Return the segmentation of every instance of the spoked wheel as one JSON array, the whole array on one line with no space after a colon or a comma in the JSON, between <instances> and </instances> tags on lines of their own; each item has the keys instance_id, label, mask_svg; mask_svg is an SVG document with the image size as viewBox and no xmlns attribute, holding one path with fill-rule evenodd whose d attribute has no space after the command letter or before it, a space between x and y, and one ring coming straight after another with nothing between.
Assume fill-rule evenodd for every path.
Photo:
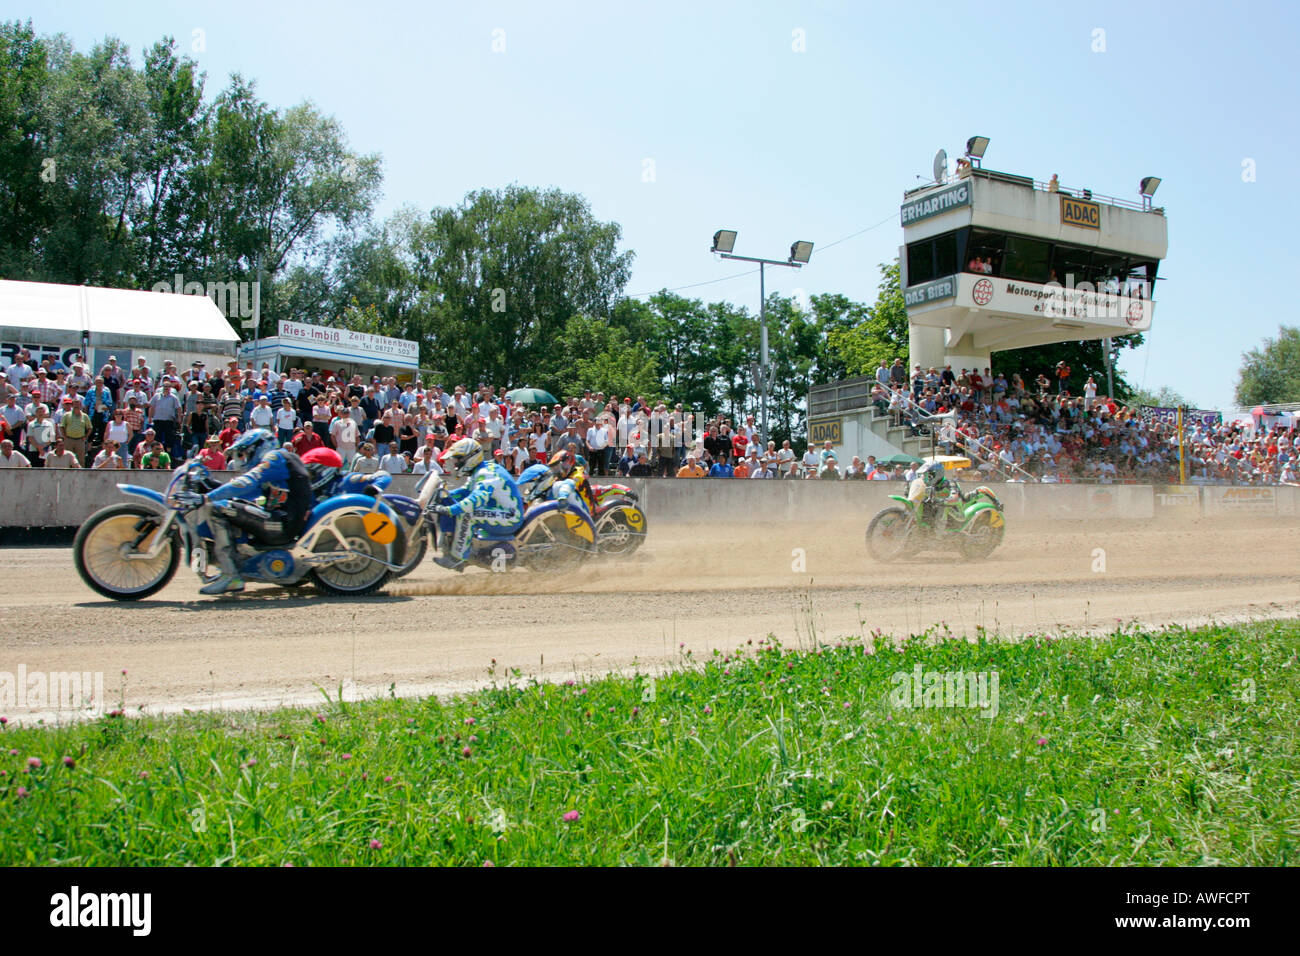
<instances>
[{"instance_id":1,"label":"spoked wheel","mask_svg":"<svg viewBox=\"0 0 1300 956\"><path fill-rule=\"evenodd\" d=\"M644 513L638 508L628 505L615 507L600 518L597 528L597 547L600 554L615 556L623 556L630 555L644 542L646 533L646 521Z\"/></svg>"},{"instance_id":2,"label":"spoked wheel","mask_svg":"<svg viewBox=\"0 0 1300 956\"><path fill-rule=\"evenodd\" d=\"M979 513L974 520L968 532L962 535L960 547L963 557L969 560L981 560L989 557L1002 541L1005 530L1005 523L993 524L995 512L986 510Z\"/></svg>"},{"instance_id":3,"label":"spoked wheel","mask_svg":"<svg viewBox=\"0 0 1300 956\"><path fill-rule=\"evenodd\" d=\"M592 545L570 527L570 519L581 522L576 516L570 516L558 511L551 511L525 524L516 540L516 548L522 565L536 571L547 573L557 573L569 571L580 565L591 552Z\"/></svg>"},{"instance_id":4,"label":"spoked wheel","mask_svg":"<svg viewBox=\"0 0 1300 956\"><path fill-rule=\"evenodd\" d=\"M873 518L866 532L866 542L868 550L872 557L879 561L888 561L903 557L915 551L916 528L914 519L905 509L898 507L883 509Z\"/></svg>"},{"instance_id":5,"label":"spoked wheel","mask_svg":"<svg viewBox=\"0 0 1300 956\"><path fill-rule=\"evenodd\" d=\"M179 534L173 529L156 556L148 559L130 556L150 550L154 543L157 530L165 518L145 506L127 503L106 507L90 517L78 531L73 546L75 567L85 583L101 595L116 600L138 600L154 594L170 582L178 566L182 550Z\"/></svg>"},{"instance_id":6,"label":"spoked wheel","mask_svg":"<svg viewBox=\"0 0 1300 956\"><path fill-rule=\"evenodd\" d=\"M345 560L314 569L311 576L321 593L340 596L356 596L370 594L381 588L389 579L392 571L383 564L369 559L366 554L386 561L386 547L369 538L360 515L345 515L337 520L332 529L322 533L313 549L314 553L341 551L357 552Z\"/></svg>"}]
</instances>

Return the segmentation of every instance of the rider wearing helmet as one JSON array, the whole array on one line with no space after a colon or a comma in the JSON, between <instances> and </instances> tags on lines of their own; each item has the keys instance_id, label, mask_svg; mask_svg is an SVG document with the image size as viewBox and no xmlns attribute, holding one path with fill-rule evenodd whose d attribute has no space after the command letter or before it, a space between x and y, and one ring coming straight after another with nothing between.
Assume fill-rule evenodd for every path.
<instances>
[{"instance_id":1,"label":"rider wearing helmet","mask_svg":"<svg viewBox=\"0 0 1300 956\"><path fill-rule=\"evenodd\" d=\"M911 483L908 494L908 499L915 506L919 506L921 519L926 524L935 525L935 530L942 531L942 525L946 516L946 509L939 509L937 503L940 498L951 498L958 494L956 486L948 480L943 462L931 462L923 467ZM936 512L938 519L936 524Z\"/></svg>"},{"instance_id":2,"label":"rider wearing helmet","mask_svg":"<svg viewBox=\"0 0 1300 956\"><path fill-rule=\"evenodd\" d=\"M274 435L267 429L253 429L243 434L228 450L228 460L244 470L242 474L204 496L203 516L212 530L221 573L200 591L203 595L242 591L244 584L238 573L237 558L230 531L232 525L247 531L266 544L280 544L296 540L306 523L313 503L312 482L306 467L296 454L281 448ZM254 500L265 496L266 508L259 507Z\"/></svg>"},{"instance_id":3,"label":"rider wearing helmet","mask_svg":"<svg viewBox=\"0 0 1300 956\"><path fill-rule=\"evenodd\" d=\"M330 495L338 478L342 473L342 459L335 450L324 447L317 447L304 454L301 459L309 475L313 494L317 502Z\"/></svg>"},{"instance_id":4,"label":"rider wearing helmet","mask_svg":"<svg viewBox=\"0 0 1300 956\"><path fill-rule=\"evenodd\" d=\"M453 503L436 505L433 509L436 514L456 517L453 535L441 535L444 554L434 560L439 566L462 572L466 566L474 534L481 530L506 531L510 533L517 531L522 521L524 505L518 486L506 470L493 460L485 458L482 445L476 439L464 438L457 441L446 450L440 460L449 484L461 483L449 493Z\"/></svg>"},{"instance_id":5,"label":"rider wearing helmet","mask_svg":"<svg viewBox=\"0 0 1300 956\"><path fill-rule=\"evenodd\" d=\"M567 481L572 483L574 493L589 515L595 515L595 496L585 470L585 459L580 459L570 446L556 452L546 464L555 476L557 482ZM566 499L570 496L565 494Z\"/></svg>"},{"instance_id":6,"label":"rider wearing helmet","mask_svg":"<svg viewBox=\"0 0 1300 956\"><path fill-rule=\"evenodd\" d=\"M586 507L578 491L578 487L573 478L557 479L554 472L547 465L535 464L526 469L518 478L517 483L526 506L536 502L551 500L557 501L560 511L566 511L571 508L586 513L590 519L591 513Z\"/></svg>"}]
</instances>

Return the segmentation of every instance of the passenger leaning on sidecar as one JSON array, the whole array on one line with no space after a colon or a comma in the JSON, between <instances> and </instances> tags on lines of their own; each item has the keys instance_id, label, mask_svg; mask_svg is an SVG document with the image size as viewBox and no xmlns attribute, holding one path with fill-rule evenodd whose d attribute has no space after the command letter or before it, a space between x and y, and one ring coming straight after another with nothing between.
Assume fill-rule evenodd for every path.
<instances>
[{"instance_id":1,"label":"passenger leaning on sidecar","mask_svg":"<svg viewBox=\"0 0 1300 956\"><path fill-rule=\"evenodd\" d=\"M244 469L242 474L205 495L202 515L212 529L216 555L221 571L217 578L200 590L204 595L243 591L245 585L238 572L237 556L230 532L232 526L244 530L264 545L283 546L296 541L310 516L314 495L307 469L297 455L281 448L275 436L267 429L254 429L241 436L228 450L227 458L232 470ZM265 496L265 507L259 507L254 501Z\"/></svg>"}]
</instances>

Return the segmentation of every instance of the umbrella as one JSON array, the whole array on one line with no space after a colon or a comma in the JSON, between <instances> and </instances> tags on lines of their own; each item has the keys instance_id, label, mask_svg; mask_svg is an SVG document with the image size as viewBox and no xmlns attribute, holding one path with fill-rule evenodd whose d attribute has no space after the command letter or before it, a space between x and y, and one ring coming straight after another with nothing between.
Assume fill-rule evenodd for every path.
<instances>
[{"instance_id":1,"label":"umbrella","mask_svg":"<svg viewBox=\"0 0 1300 956\"><path fill-rule=\"evenodd\" d=\"M532 388L517 388L506 393L505 397L507 401L518 402L524 404L558 404L558 400L545 390Z\"/></svg>"},{"instance_id":2,"label":"umbrella","mask_svg":"<svg viewBox=\"0 0 1300 956\"><path fill-rule=\"evenodd\" d=\"M922 463L923 459L917 457L904 454L896 454L883 459L878 460L878 464L891 466L898 465L910 465Z\"/></svg>"}]
</instances>

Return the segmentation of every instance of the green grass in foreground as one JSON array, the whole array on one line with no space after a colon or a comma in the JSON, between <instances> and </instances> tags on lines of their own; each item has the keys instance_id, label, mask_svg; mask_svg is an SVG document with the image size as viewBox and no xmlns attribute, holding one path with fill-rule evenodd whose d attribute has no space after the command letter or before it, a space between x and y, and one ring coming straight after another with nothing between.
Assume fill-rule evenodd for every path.
<instances>
[{"instance_id":1,"label":"green grass in foreground","mask_svg":"<svg viewBox=\"0 0 1300 956\"><path fill-rule=\"evenodd\" d=\"M576 685L497 686L452 701L391 699L301 711L129 719L115 716L61 728L5 729L0 740L0 864L853 864L1294 864L1299 833L1300 621L1192 630L1121 630L1104 639L963 642L916 639L869 653L861 640L797 651L760 641L737 656L698 664L684 651L682 668L652 684L645 678L609 678ZM977 709L896 707L896 678L919 665L924 671L997 672L998 714L986 719Z\"/></svg>"}]
</instances>

